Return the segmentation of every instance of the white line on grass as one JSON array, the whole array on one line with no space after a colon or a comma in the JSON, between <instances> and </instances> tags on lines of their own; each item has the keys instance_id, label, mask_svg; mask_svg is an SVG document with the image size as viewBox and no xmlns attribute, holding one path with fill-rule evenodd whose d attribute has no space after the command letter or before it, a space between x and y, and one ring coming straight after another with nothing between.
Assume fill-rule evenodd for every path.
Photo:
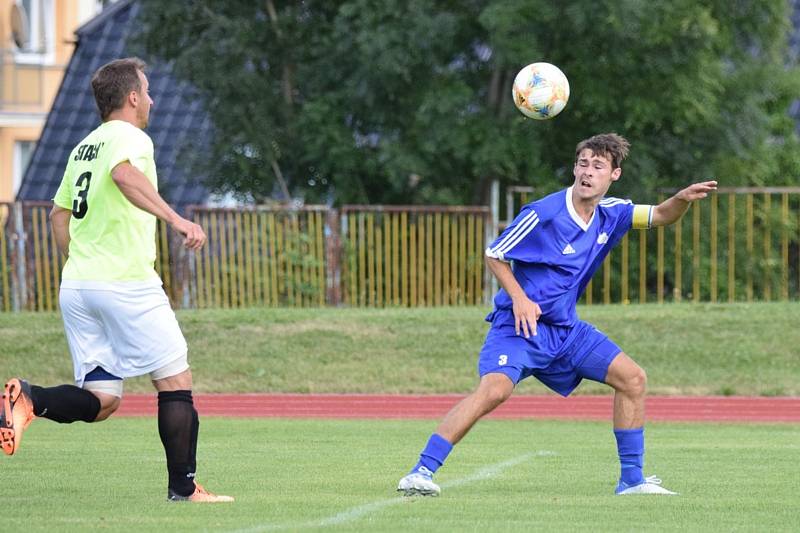
<instances>
[{"instance_id":1,"label":"white line on grass","mask_svg":"<svg viewBox=\"0 0 800 533\"><path fill-rule=\"evenodd\" d=\"M245 529L236 530L232 533L257 533L265 531L290 530L304 528L315 528L332 526L350 522L369 515L386 507L406 502L407 498L399 496L393 498L385 499L354 507L320 520L290 524L264 524ZM527 454L480 469L471 475L442 484L442 488L451 488L470 484L478 481L490 479L497 476L507 469L522 463L534 457L554 456L558 454L551 451L541 450L533 454Z\"/></svg>"}]
</instances>

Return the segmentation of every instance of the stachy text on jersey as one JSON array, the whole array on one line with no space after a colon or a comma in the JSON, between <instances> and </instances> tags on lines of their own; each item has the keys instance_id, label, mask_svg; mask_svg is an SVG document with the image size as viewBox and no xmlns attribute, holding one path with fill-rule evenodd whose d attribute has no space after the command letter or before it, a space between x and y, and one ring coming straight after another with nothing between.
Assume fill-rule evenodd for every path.
<instances>
[{"instance_id":1,"label":"stachy text on jersey","mask_svg":"<svg viewBox=\"0 0 800 533\"><path fill-rule=\"evenodd\" d=\"M84 160L85 161L91 161L98 157L100 149L104 144L102 141L101 143L94 145L85 144L80 146L74 158L74 161Z\"/></svg>"}]
</instances>

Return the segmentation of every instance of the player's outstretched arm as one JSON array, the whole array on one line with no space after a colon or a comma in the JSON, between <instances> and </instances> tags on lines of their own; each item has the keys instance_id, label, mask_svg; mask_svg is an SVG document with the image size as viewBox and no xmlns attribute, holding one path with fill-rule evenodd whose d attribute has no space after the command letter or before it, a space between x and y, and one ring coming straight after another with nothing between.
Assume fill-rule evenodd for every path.
<instances>
[{"instance_id":1,"label":"player's outstretched arm","mask_svg":"<svg viewBox=\"0 0 800 533\"><path fill-rule=\"evenodd\" d=\"M510 266L507 262L487 256L485 258L487 267L498 280L501 285L508 293L512 300L515 320L515 329L517 336L522 332L527 339L532 335L536 335L536 329L537 321L541 313L541 309L536 303L529 299L522 288L517 281Z\"/></svg>"},{"instance_id":2,"label":"player's outstretched arm","mask_svg":"<svg viewBox=\"0 0 800 533\"><path fill-rule=\"evenodd\" d=\"M69 254L69 246L70 240L69 227L71 216L71 211L55 205L52 209L49 216L51 226L59 251L67 258Z\"/></svg>"},{"instance_id":3,"label":"player's outstretched arm","mask_svg":"<svg viewBox=\"0 0 800 533\"><path fill-rule=\"evenodd\" d=\"M657 206L653 208L652 226L664 226L672 224L680 219L688 209L692 201L698 200L707 197L709 193L717 189L717 181L707 181L693 184L677 193Z\"/></svg>"},{"instance_id":4,"label":"player's outstretched arm","mask_svg":"<svg viewBox=\"0 0 800 533\"><path fill-rule=\"evenodd\" d=\"M125 161L115 166L112 172L112 179L126 198L137 207L153 215L166 222L184 237L184 244L188 249L196 250L203 246L206 240L206 235L200 226L180 216L166 203L146 176L129 162Z\"/></svg>"}]
</instances>

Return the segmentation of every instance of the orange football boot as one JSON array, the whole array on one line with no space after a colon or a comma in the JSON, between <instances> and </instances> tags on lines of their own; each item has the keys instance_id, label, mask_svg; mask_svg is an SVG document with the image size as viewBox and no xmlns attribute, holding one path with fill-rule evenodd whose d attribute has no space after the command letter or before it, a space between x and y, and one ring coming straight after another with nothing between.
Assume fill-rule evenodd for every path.
<instances>
[{"instance_id":1,"label":"orange football boot","mask_svg":"<svg viewBox=\"0 0 800 533\"><path fill-rule=\"evenodd\" d=\"M30 392L30 386L24 379L12 378L5 384L0 413L0 446L6 455L13 455L19 447L24 431L35 418Z\"/></svg>"},{"instance_id":2,"label":"orange football boot","mask_svg":"<svg viewBox=\"0 0 800 533\"><path fill-rule=\"evenodd\" d=\"M234 498L229 496L221 495L216 495L207 491L199 483L195 483L196 487L194 493L188 496L181 496L175 493L170 488L168 492L168 501L186 501L198 503L210 503L233 502Z\"/></svg>"}]
</instances>

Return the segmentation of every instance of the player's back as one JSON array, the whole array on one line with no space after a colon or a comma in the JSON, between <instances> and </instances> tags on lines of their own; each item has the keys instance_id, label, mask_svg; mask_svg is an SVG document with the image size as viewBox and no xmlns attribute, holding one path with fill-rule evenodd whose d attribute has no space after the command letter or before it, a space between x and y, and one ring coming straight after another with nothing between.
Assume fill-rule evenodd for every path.
<instances>
[{"instance_id":1,"label":"player's back","mask_svg":"<svg viewBox=\"0 0 800 533\"><path fill-rule=\"evenodd\" d=\"M133 205L122 193L112 178L111 172L119 164L127 161L137 168L157 187L157 183L152 142L145 132L127 122L115 120L103 123L79 143L70 154L62 182L54 199L57 206L71 210L69 257L62 276L66 280L107 281L139 281L157 277L153 267L155 256L155 217Z\"/></svg>"}]
</instances>

